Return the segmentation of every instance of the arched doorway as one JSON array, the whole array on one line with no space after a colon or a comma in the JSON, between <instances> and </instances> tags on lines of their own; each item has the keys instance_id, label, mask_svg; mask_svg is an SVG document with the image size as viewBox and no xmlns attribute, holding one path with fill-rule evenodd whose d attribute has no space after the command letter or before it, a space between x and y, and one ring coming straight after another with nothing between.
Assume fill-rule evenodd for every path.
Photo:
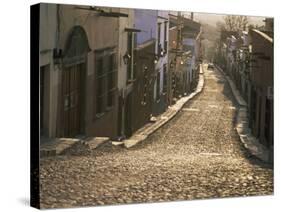
<instances>
[{"instance_id":1,"label":"arched doorway","mask_svg":"<svg viewBox=\"0 0 281 212\"><path fill-rule=\"evenodd\" d=\"M66 45L63 59L62 82L62 110L61 119L62 133L64 137L73 137L80 134L84 133L85 99L85 87L87 64L87 55L90 50L87 37L85 32L83 28L79 26L75 26L72 30L68 38Z\"/></svg>"}]
</instances>

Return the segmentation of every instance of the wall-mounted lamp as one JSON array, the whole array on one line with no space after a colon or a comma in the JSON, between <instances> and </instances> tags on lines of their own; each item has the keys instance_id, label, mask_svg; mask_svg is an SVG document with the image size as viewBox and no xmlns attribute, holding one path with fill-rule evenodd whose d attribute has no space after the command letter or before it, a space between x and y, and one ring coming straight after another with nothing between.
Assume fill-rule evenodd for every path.
<instances>
[{"instance_id":1,"label":"wall-mounted lamp","mask_svg":"<svg viewBox=\"0 0 281 212\"><path fill-rule=\"evenodd\" d=\"M163 57L164 55L164 51L161 47L160 54L160 56Z\"/></svg>"},{"instance_id":2,"label":"wall-mounted lamp","mask_svg":"<svg viewBox=\"0 0 281 212\"><path fill-rule=\"evenodd\" d=\"M129 64L130 58L131 60L131 56L127 51L126 53L123 57L123 61L125 65Z\"/></svg>"},{"instance_id":3,"label":"wall-mounted lamp","mask_svg":"<svg viewBox=\"0 0 281 212\"><path fill-rule=\"evenodd\" d=\"M157 64L159 59L157 55L155 55L154 60L154 64Z\"/></svg>"}]
</instances>

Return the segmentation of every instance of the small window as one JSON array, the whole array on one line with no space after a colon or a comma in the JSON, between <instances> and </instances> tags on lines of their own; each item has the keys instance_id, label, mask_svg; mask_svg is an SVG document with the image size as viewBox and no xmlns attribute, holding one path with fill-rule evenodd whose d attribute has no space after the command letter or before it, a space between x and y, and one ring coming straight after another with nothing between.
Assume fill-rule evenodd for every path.
<instances>
[{"instance_id":1,"label":"small window","mask_svg":"<svg viewBox=\"0 0 281 212\"><path fill-rule=\"evenodd\" d=\"M167 35L168 31L167 33L168 28L168 26L167 28L168 23L169 22L165 21L164 26L164 52L167 53L168 51L168 44Z\"/></svg>"},{"instance_id":2,"label":"small window","mask_svg":"<svg viewBox=\"0 0 281 212\"><path fill-rule=\"evenodd\" d=\"M158 23L158 37L157 40L158 38L158 43L161 43L161 23Z\"/></svg>"},{"instance_id":3,"label":"small window","mask_svg":"<svg viewBox=\"0 0 281 212\"><path fill-rule=\"evenodd\" d=\"M165 64L163 68L163 93L166 93L167 91L168 80L167 73L167 65Z\"/></svg>"},{"instance_id":4,"label":"small window","mask_svg":"<svg viewBox=\"0 0 281 212\"><path fill-rule=\"evenodd\" d=\"M127 44L127 51L130 56L130 59L127 65L127 81L132 80L133 78L133 76L134 72L133 74L132 64L133 60L132 62L132 57L134 53L133 51L134 47L135 40L134 39L136 38L136 34L132 33L134 32L130 32L128 33Z\"/></svg>"},{"instance_id":5,"label":"small window","mask_svg":"<svg viewBox=\"0 0 281 212\"><path fill-rule=\"evenodd\" d=\"M103 59L102 58L98 58L97 61L97 76L100 77L103 73Z\"/></svg>"},{"instance_id":6,"label":"small window","mask_svg":"<svg viewBox=\"0 0 281 212\"><path fill-rule=\"evenodd\" d=\"M95 97L96 112L95 116L98 116L104 113L107 109L111 108L114 104L114 100L116 91L116 70L116 56L115 51L114 53L112 49L110 50L98 51L96 54L96 88L96 99Z\"/></svg>"},{"instance_id":7,"label":"small window","mask_svg":"<svg viewBox=\"0 0 281 212\"><path fill-rule=\"evenodd\" d=\"M116 85L115 81L116 81L115 77L116 73L115 66L115 55L113 54L112 53L109 57L109 63L108 76L107 91L108 89L107 98L107 107L112 107L114 102L114 94Z\"/></svg>"},{"instance_id":8,"label":"small window","mask_svg":"<svg viewBox=\"0 0 281 212\"><path fill-rule=\"evenodd\" d=\"M157 44L157 48L158 56L160 56L161 52L161 23L158 23L158 31Z\"/></svg>"},{"instance_id":9,"label":"small window","mask_svg":"<svg viewBox=\"0 0 281 212\"><path fill-rule=\"evenodd\" d=\"M104 67L104 62L102 57L101 56L97 58L96 63L96 71L97 75L96 86L96 93L97 97L96 102L96 113L102 113L103 111L103 104L104 86L105 82Z\"/></svg>"}]
</instances>

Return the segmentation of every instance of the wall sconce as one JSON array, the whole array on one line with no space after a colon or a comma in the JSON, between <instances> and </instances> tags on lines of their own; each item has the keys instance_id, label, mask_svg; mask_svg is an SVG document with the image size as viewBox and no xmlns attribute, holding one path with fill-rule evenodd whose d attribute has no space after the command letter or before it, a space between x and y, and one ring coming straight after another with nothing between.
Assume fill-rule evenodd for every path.
<instances>
[{"instance_id":1,"label":"wall sconce","mask_svg":"<svg viewBox=\"0 0 281 212\"><path fill-rule=\"evenodd\" d=\"M159 59L157 55L155 55L154 60L154 64L157 64Z\"/></svg>"},{"instance_id":2,"label":"wall sconce","mask_svg":"<svg viewBox=\"0 0 281 212\"><path fill-rule=\"evenodd\" d=\"M123 61L125 65L129 64L129 60L131 59L131 55L127 52L126 53L123 57Z\"/></svg>"},{"instance_id":3,"label":"wall sconce","mask_svg":"<svg viewBox=\"0 0 281 212\"><path fill-rule=\"evenodd\" d=\"M184 63L182 59L180 63L182 66Z\"/></svg>"},{"instance_id":4,"label":"wall sconce","mask_svg":"<svg viewBox=\"0 0 281 212\"><path fill-rule=\"evenodd\" d=\"M163 57L164 55L164 51L161 47L160 54L160 56Z\"/></svg>"}]
</instances>

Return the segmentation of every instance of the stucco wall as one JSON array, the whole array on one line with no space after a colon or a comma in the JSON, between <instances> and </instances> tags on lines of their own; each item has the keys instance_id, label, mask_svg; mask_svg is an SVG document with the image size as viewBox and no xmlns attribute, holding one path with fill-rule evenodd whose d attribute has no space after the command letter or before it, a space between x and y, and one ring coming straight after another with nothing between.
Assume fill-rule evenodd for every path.
<instances>
[{"instance_id":1,"label":"stucco wall","mask_svg":"<svg viewBox=\"0 0 281 212\"><path fill-rule=\"evenodd\" d=\"M56 48L57 34L57 8L56 4L48 4L40 3L40 21L39 36L40 62L39 60L40 67L48 67L45 71L44 75L45 79L45 86L46 86L44 94L44 117L39 117L44 119L44 135L50 137L56 137L56 125L57 121L56 116L57 116L58 90L58 67L54 65L53 60L53 49Z\"/></svg>"},{"instance_id":2,"label":"stucco wall","mask_svg":"<svg viewBox=\"0 0 281 212\"><path fill-rule=\"evenodd\" d=\"M127 66L123 61L123 56L126 54L127 50L128 36L128 32L125 31L125 28L133 28L134 20L134 10L132 9L120 9L120 12L127 14L128 14L129 17L127 18L124 17L119 19L119 35L118 62L118 89L126 88L127 74Z\"/></svg>"}]
</instances>

